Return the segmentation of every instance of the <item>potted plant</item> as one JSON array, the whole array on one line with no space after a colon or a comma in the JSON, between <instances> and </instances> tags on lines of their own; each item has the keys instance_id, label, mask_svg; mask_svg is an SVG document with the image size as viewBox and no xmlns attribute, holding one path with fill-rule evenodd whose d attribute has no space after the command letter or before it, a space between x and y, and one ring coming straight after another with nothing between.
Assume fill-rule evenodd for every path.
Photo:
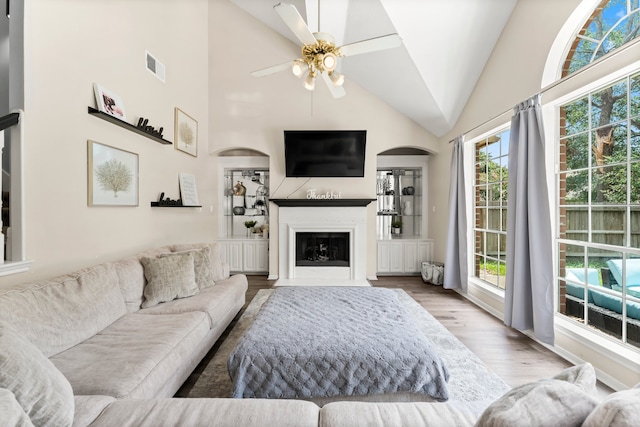
<instances>
[{"instance_id":1,"label":"potted plant","mask_svg":"<svg viewBox=\"0 0 640 427\"><path fill-rule=\"evenodd\" d=\"M391 229L393 234L400 234L401 229L402 225L402 221L399 219L393 219L391 223Z\"/></svg>"},{"instance_id":2,"label":"potted plant","mask_svg":"<svg viewBox=\"0 0 640 427\"><path fill-rule=\"evenodd\" d=\"M252 230L251 229L256 225L257 221L253 220L247 220L249 221L245 221L244 224L247 229L247 237L250 237L250 235L252 232Z\"/></svg>"}]
</instances>

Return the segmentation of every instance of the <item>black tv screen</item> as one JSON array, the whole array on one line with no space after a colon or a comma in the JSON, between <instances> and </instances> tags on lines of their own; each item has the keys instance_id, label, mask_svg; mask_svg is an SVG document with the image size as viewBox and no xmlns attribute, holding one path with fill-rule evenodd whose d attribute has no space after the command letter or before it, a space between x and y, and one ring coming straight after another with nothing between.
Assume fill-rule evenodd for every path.
<instances>
[{"instance_id":1,"label":"black tv screen","mask_svg":"<svg viewBox=\"0 0 640 427\"><path fill-rule=\"evenodd\" d=\"M284 130L286 177L364 177L366 130L351 130L347 131L329 130L316 130L312 131Z\"/></svg>"}]
</instances>

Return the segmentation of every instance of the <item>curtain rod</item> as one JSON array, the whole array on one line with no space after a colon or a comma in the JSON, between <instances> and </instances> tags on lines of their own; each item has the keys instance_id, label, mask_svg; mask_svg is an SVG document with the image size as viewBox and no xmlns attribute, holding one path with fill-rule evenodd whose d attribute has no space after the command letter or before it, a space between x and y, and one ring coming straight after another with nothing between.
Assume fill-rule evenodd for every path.
<instances>
[{"instance_id":1,"label":"curtain rod","mask_svg":"<svg viewBox=\"0 0 640 427\"><path fill-rule=\"evenodd\" d=\"M614 57L614 55L607 55L598 59L587 66L581 68L573 73L566 76L546 86L536 93L527 98L528 99L534 96L543 94L559 85L564 83L590 69L594 66L602 63ZM474 131L483 126L512 111L513 107L488 119L482 123L470 129L462 134L463 135ZM626 50L639 43L640 43L640 38L628 43L615 50L616 53L624 52ZM449 143L453 142L455 138L449 141Z\"/></svg>"}]
</instances>

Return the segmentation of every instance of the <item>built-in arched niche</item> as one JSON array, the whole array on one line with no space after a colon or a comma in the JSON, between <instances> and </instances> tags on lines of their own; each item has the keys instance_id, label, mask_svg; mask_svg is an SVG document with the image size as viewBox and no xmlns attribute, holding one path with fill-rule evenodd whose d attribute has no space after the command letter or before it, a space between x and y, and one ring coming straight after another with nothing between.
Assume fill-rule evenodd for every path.
<instances>
[{"instance_id":1,"label":"built-in arched niche","mask_svg":"<svg viewBox=\"0 0 640 427\"><path fill-rule=\"evenodd\" d=\"M269 156L253 149L243 147L225 150L217 153L218 163L218 192L220 199L218 214L218 240L221 244L222 257L230 266L231 271L247 273L265 273L269 271L268 243L269 229Z\"/></svg>"},{"instance_id":2,"label":"built-in arched niche","mask_svg":"<svg viewBox=\"0 0 640 427\"><path fill-rule=\"evenodd\" d=\"M376 229L378 244L378 274L416 274L420 272L422 262L431 260L433 242L427 235L428 215L427 172L429 156L429 151L414 147L397 147L377 154L376 189Z\"/></svg>"}]
</instances>

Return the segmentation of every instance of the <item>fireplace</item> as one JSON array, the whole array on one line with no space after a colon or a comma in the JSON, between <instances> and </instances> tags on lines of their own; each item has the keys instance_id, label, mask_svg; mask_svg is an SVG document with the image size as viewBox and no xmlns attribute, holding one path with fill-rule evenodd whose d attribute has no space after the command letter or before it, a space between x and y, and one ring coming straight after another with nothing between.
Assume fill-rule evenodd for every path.
<instances>
[{"instance_id":1,"label":"fireplace","mask_svg":"<svg viewBox=\"0 0 640 427\"><path fill-rule=\"evenodd\" d=\"M329 285L339 283L366 283L367 257L367 205L371 200L356 199L360 204L346 204L350 202L344 199L334 200L270 200L279 205L278 214L278 284L295 284L317 283Z\"/></svg>"},{"instance_id":2,"label":"fireplace","mask_svg":"<svg viewBox=\"0 0 640 427\"><path fill-rule=\"evenodd\" d=\"M298 267L310 266L323 267L349 267L350 253L350 241L348 232L298 232L295 239L296 265Z\"/></svg>"}]
</instances>

